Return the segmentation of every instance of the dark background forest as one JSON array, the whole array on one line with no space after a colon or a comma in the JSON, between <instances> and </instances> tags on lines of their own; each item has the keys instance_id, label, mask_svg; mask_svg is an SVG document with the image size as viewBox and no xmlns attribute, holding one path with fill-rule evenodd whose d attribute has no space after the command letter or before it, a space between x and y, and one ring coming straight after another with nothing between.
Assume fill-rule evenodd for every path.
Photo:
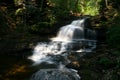
<instances>
[{"instance_id":1,"label":"dark background forest","mask_svg":"<svg viewBox=\"0 0 120 80\"><path fill-rule=\"evenodd\" d=\"M59 28L67 24L71 23L72 20L78 19L85 16L89 16L91 20L91 27L96 30L97 34L98 46L95 53L88 56L83 57L77 64L73 64L75 68L79 69L79 73L83 78L83 80L119 80L120 76L120 1L118 0L0 0L0 55L7 55L9 54L22 56L23 54L20 53L25 53L24 55L29 55L25 52L28 50L32 50L30 49L34 47L34 42L38 42L43 38L49 38L56 35L57 32ZM14 80L16 79L11 79L8 77L15 74L8 74L4 80ZM0 78L3 79L3 75L0 74Z\"/></svg>"}]
</instances>

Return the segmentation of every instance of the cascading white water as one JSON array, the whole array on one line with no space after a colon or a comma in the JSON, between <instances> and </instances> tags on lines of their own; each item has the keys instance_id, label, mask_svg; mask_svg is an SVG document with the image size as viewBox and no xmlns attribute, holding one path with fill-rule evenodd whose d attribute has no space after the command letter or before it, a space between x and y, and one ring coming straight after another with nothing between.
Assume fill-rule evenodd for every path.
<instances>
[{"instance_id":1,"label":"cascading white water","mask_svg":"<svg viewBox=\"0 0 120 80\"><path fill-rule=\"evenodd\" d=\"M84 24L87 18L84 18L79 20L75 20L71 24L61 27L56 37L50 39L52 41L47 43L38 43L38 45L34 48L33 55L28 58L31 59L32 61L34 61L34 64L39 64L45 62L49 64L55 64L58 67L54 69L49 69L49 67L47 69L44 69L44 71L40 69L38 72L34 74L34 76L32 76L31 80L79 80L80 78L75 70L72 70L65 67L65 65L67 65L68 63L70 63L70 60L67 57L69 55L69 52L91 52L92 50L96 48L95 32L87 28L85 28L85 25ZM75 73L74 76L72 76L74 79L70 79L70 75L73 75L73 73ZM52 77L52 79L50 79L50 76L53 76L55 73L57 76ZM61 79L60 79L60 76L58 77L58 75L61 75ZM40 76L43 76L44 75L44 77L40 78ZM50 71L52 74L49 74ZM61 66L62 66L62 69L61 69ZM59 79L56 79L58 77ZM65 75L64 73L66 73ZM69 75L69 77L68 76Z\"/></svg>"}]
</instances>

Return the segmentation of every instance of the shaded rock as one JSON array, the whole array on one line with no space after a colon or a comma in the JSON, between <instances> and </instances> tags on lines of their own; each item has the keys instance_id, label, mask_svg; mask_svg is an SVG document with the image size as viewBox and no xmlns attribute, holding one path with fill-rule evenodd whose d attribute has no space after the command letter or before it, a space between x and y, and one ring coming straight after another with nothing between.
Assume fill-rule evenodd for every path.
<instances>
[{"instance_id":1,"label":"shaded rock","mask_svg":"<svg viewBox=\"0 0 120 80\"><path fill-rule=\"evenodd\" d=\"M59 70L61 69L40 69L39 71L34 74L33 75L30 80L80 80L80 78L76 71L75 70L64 68L66 69Z\"/></svg>"}]
</instances>

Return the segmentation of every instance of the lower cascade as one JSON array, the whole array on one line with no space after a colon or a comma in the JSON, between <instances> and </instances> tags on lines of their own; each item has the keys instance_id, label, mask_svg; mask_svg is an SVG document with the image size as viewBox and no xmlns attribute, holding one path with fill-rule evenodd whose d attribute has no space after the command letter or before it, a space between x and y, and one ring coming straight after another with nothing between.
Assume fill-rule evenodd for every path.
<instances>
[{"instance_id":1,"label":"lower cascade","mask_svg":"<svg viewBox=\"0 0 120 80\"><path fill-rule=\"evenodd\" d=\"M40 70L39 70L35 73L32 75L30 80L80 80L80 76L77 74L77 70L69 68L66 67L67 64L71 63L71 61L68 57L69 55L79 53L79 56L82 56L84 52L85 53L92 52L96 47L96 35L95 31L89 28L90 25L87 22L89 18L83 18L81 19L72 21L72 23L67 25L60 28L56 37L49 39L52 41L48 42L42 42L38 43L36 47L34 48L33 55L29 57L28 58L32 60L34 62L33 65L43 65L41 66L47 65L47 67L40 67ZM55 66L51 68L51 65L53 65Z\"/></svg>"}]
</instances>

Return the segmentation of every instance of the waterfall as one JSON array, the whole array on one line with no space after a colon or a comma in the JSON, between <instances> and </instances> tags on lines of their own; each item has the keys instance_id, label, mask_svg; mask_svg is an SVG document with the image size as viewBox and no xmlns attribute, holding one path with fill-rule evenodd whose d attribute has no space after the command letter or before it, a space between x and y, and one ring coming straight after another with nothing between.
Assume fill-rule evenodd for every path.
<instances>
[{"instance_id":1,"label":"waterfall","mask_svg":"<svg viewBox=\"0 0 120 80\"><path fill-rule=\"evenodd\" d=\"M70 63L71 62L68 58L68 55L75 52L90 52L96 48L95 31L92 30L85 26L86 25L85 23L87 19L88 18L82 18L84 19L75 20L71 23L67 25L60 28L56 37L49 39L52 41L48 42L42 42L38 43L36 47L34 48L33 55L29 57L34 63L33 65L41 64L45 62L45 63L50 64L54 64L56 67L52 69L49 68L50 66L47 67L47 69L41 69L34 74L32 75L31 80L80 80L80 76L78 75L76 70L67 68L66 65ZM82 55L81 53L78 55Z\"/></svg>"}]
</instances>

